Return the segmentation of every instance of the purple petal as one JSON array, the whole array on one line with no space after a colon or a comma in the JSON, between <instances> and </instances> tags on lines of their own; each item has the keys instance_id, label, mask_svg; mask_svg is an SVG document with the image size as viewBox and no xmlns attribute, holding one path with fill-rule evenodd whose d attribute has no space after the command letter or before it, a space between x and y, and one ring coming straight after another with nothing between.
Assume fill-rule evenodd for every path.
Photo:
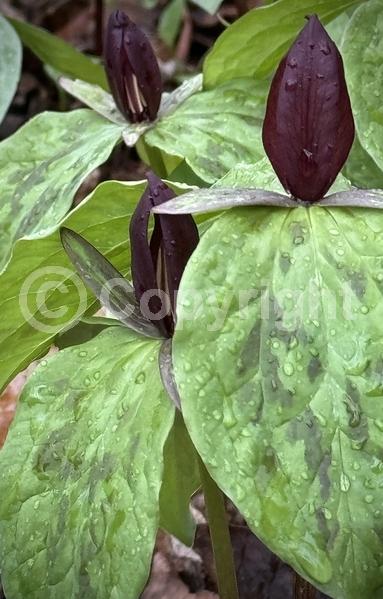
<instances>
[{"instance_id":1,"label":"purple petal","mask_svg":"<svg viewBox=\"0 0 383 599\"><path fill-rule=\"evenodd\" d=\"M110 15L106 33L104 53L106 71L112 94L120 111L129 121L134 123L146 120L155 120L161 100L162 86L161 75L156 57L147 37L129 18L126 14L118 10Z\"/></svg>"},{"instance_id":2,"label":"purple petal","mask_svg":"<svg viewBox=\"0 0 383 599\"><path fill-rule=\"evenodd\" d=\"M344 75L343 62L338 49L321 24L316 15L309 17L308 22L292 46L286 57L280 63L271 85L263 129L263 141L266 152L284 188L295 197L307 201L316 201L322 198L331 186L347 158L354 139L354 124L349 97Z\"/></svg>"},{"instance_id":3,"label":"purple petal","mask_svg":"<svg viewBox=\"0 0 383 599\"><path fill-rule=\"evenodd\" d=\"M176 296L185 267L199 240L199 236L197 227L191 215L182 215L178 216L163 214L155 214L156 227L158 223L161 228L161 245L157 265L162 257L163 267L164 265L167 289L169 293L173 312L175 315ZM148 173L149 186L152 197L152 206L158 206L166 202L175 197L174 192L153 173ZM156 233L154 230L152 240L155 240ZM159 267L156 272L162 272Z\"/></svg>"},{"instance_id":4,"label":"purple petal","mask_svg":"<svg viewBox=\"0 0 383 599\"><path fill-rule=\"evenodd\" d=\"M162 309L162 301L158 294L158 287L155 262L154 262L148 240L148 227L150 214L153 203L150 189L147 187L139 202L132 216L130 223L131 264L132 280L137 301L141 302L144 294L149 291L154 292L150 294L150 301L142 301L141 306L142 312L145 305L151 310L147 313L142 314L157 325L161 333L167 337L171 336L173 329L173 320L170 313L166 315L162 318L158 319L151 316L160 313Z\"/></svg>"}]
</instances>

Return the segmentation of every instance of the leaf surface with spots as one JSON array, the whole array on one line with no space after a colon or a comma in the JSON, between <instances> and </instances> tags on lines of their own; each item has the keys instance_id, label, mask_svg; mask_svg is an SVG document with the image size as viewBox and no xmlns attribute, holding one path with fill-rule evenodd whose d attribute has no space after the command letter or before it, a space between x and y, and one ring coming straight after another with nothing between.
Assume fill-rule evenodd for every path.
<instances>
[{"instance_id":1,"label":"leaf surface with spots","mask_svg":"<svg viewBox=\"0 0 383 599\"><path fill-rule=\"evenodd\" d=\"M173 361L185 422L194 443L214 479L237 506L254 532L276 553L320 589L336 599L380 598L383 592L381 507L383 499L382 483L383 405L383 299L383 224L380 210L313 207L307 208L239 208L223 213L206 232L186 269L178 297L178 322L173 344Z\"/></svg>"},{"instance_id":2,"label":"leaf surface with spots","mask_svg":"<svg viewBox=\"0 0 383 599\"><path fill-rule=\"evenodd\" d=\"M149 571L159 520L159 498L163 469L163 448L174 420L174 409L163 389L157 364L160 342L139 337L120 327L112 327L85 344L66 349L41 364L31 377L22 395L16 417L0 455L1 478L0 485L0 550L2 579L6 595L15 599L52 599L58 597L136 599L145 584Z\"/></svg>"},{"instance_id":3,"label":"leaf surface with spots","mask_svg":"<svg viewBox=\"0 0 383 599\"><path fill-rule=\"evenodd\" d=\"M70 208L75 192L88 174L107 159L121 135L121 128L105 120L89 110L84 109L63 113L45 112L34 118L13 135L0 144L0 177L2 181L2 190L0 202L0 268L5 265L10 256L13 243L22 237L40 236L49 232L55 228L60 220Z\"/></svg>"},{"instance_id":4,"label":"leaf surface with spots","mask_svg":"<svg viewBox=\"0 0 383 599\"><path fill-rule=\"evenodd\" d=\"M204 181L212 183L222 176L238 162L255 162L265 156L261 139L261 129L265 106L265 99L268 88L268 82L243 79L225 84L214 90L197 93L186 100L171 114L160 118L156 125L144 134L145 144L159 149L169 155L184 159L193 171Z\"/></svg>"}]
</instances>

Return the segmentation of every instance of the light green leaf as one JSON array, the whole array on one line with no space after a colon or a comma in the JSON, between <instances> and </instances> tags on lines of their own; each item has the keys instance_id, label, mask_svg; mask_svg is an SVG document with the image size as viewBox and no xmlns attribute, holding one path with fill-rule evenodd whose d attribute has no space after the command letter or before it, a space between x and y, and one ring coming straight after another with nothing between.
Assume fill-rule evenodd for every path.
<instances>
[{"instance_id":1,"label":"light green leaf","mask_svg":"<svg viewBox=\"0 0 383 599\"><path fill-rule=\"evenodd\" d=\"M383 109L381 101L381 87L380 83L383 75L383 19L382 4L380 0L370 0L355 11L344 34L342 49L349 91L352 103L354 116L359 142L379 168L383 171Z\"/></svg>"},{"instance_id":2,"label":"light green leaf","mask_svg":"<svg viewBox=\"0 0 383 599\"><path fill-rule=\"evenodd\" d=\"M304 25L306 14L317 13L323 23L329 22L350 7L358 4L364 0L295 0L280 0L270 5L259 8L255 8L236 21L220 35L204 63L204 86L210 89L226 81L240 77L263 77L270 74L274 70L292 42Z\"/></svg>"},{"instance_id":3,"label":"light green leaf","mask_svg":"<svg viewBox=\"0 0 383 599\"><path fill-rule=\"evenodd\" d=\"M237 506L254 532L276 553L320 589L335 599L380 598L383 592L381 521L383 463L382 459L383 431L383 371L382 362L383 340L383 224L381 210L329 208L314 205L309 208L282 209L245 208L224 213L206 232L184 273L178 298L178 322L173 344L173 362L186 425L196 447L214 479Z\"/></svg>"},{"instance_id":4,"label":"light green leaf","mask_svg":"<svg viewBox=\"0 0 383 599\"><path fill-rule=\"evenodd\" d=\"M1 294L0 299L0 388L37 356L45 353L57 334L75 322L90 305L95 305L93 294L87 294L86 289L74 270L63 249L58 231L44 238L31 240L23 239L16 243L11 261L0 279ZM103 253L124 276L130 271L130 256L127 231L127 225L145 186L144 182L129 183L107 182L102 184L64 220L62 224L81 233Z\"/></svg>"},{"instance_id":5,"label":"light green leaf","mask_svg":"<svg viewBox=\"0 0 383 599\"><path fill-rule=\"evenodd\" d=\"M178 35L181 24L183 12L185 8L185 0L171 0L170 2L162 12L160 17L158 29L160 37L164 43L171 47L173 46Z\"/></svg>"},{"instance_id":6,"label":"light green leaf","mask_svg":"<svg viewBox=\"0 0 383 599\"><path fill-rule=\"evenodd\" d=\"M357 137L356 137L351 151L343 170L344 175L349 179L354 186L366 189L383 189L383 172L377 165L368 153L362 147Z\"/></svg>"},{"instance_id":7,"label":"light green leaf","mask_svg":"<svg viewBox=\"0 0 383 599\"><path fill-rule=\"evenodd\" d=\"M39 236L52 230L70 208L75 192L88 174L107 159L121 135L121 128L108 122L89 110L84 109L65 113L46 112L38 115L13 135L0 144L0 179L2 183L0 203L0 268L9 259L14 241L24 236Z\"/></svg>"},{"instance_id":8,"label":"light green leaf","mask_svg":"<svg viewBox=\"0 0 383 599\"><path fill-rule=\"evenodd\" d=\"M248 164L240 163L235 166L219 180L212 187L234 188L247 187L253 187L284 194L286 193L274 171L268 158L266 157L253 164ZM328 193L329 194L352 188L349 180L340 173Z\"/></svg>"},{"instance_id":9,"label":"light green leaf","mask_svg":"<svg viewBox=\"0 0 383 599\"><path fill-rule=\"evenodd\" d=\"M175 536L186 545L192 545L195 533L195 524L190 511L190 499L200 486L200 482L198 462L198 456L186 429L180 412L176 411L176 415L173 427L166 442L164 450L164 473L160 496L160 527Z\"/></svg>"},{"instance_id":10,"label":"light green leaf","mask_svg":"<svg viewBox=\"0 0 383 599\"><path fill-rule=\"evenodd\" d=\"M265 99L269 83L245 79L230 82L212 91L198 93L189 98L170 115L160 119L155 127L144 134L145 143L160 149L167 154L179 156L179 160L183 159L202 180L212 183L224 175L236 162L254 162L265 156L261 138L261 129L265 106Z\"/></svg>"},{"instance_id":11,"label":"light green leaf","mask_svg":"<svg viewBox=\"0 0 383 599\"><path fill-rule=\"evenodd\" d=\"M20 41L14 30L0 14L0 122L2 121L7 111L15 93L20 76L22 57L22 50Z\"/></svg>"},{"instance_id":12,"label":"light green leaf","mask_svg":"<svg viewBox=\"0 0 383 599\"><path fill-rule=\"evenodd\" d=\"M159 342L139 337L120 327L112 327L82 346L64 350L40 365L29 381L23 393L16 417L0 455L1 478L0 483L0 555L2 579L5 592L11 599L55 599L59 598L137 599L148 577L159 520L159 499L163 470L163 448L174 419L174 410L163 390L157 365Z\"/></svg>"},{"instance_id":13,"label":"light green leaf","mask_svg":"<svg viewBox=\"0 0 383 599\"><path fill-rule=\"evenodd\" d=\"M43 62L52 67L61 73L73 78L77 78L98 85L108 90L108 86L104 69L102 65L95 62L57 36L51 34L47 31L31 24L13 19L8 19L18 34L24 44Z\"/></svg>"},{"instance_id":14,"label":"light green leaf","mask_svg":"<svg viewBox=\"0 0 383 599\"><path fill-rule=\"evenodd\" d=\"M91 108L104 117L114 123L124 127L128 125L126 120L119 111L111 94L98 85L95 85L79 79L74 80L66 77L60 77L58 82L63 89L87 106Z\"/></svg>"},{"instance_id":15,"label":"light green leaf","mask_svg":"<svg viewBox=\"0 0 383 599\"><path fill-rule=\"evenodd\" d=\"M210 14L213 14L217 12L223 1L224 0L192 0L192 2Z\"/></svg>"}]
</instances>

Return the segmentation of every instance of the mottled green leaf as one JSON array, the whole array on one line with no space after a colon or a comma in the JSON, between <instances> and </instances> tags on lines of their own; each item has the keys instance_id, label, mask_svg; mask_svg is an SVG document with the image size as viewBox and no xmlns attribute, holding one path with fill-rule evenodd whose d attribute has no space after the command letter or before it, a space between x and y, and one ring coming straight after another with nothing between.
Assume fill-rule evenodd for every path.
<instances>
[{"instance_id":1,"label":"mottled green leaf","mask_svg":"<svg viewBox=\"0 0 383 599\"><path fill-rule=\"evenodd\" d=\"M37 356L47 351L55 336L78 319L87 307L95 303L93 294L88 295L82 282L74 272L73 267L63 249L58 231L44 238L31 240L23 239L16 243L11 261L5 271L0 277L1 296L0 301L0 389L10 379ZM83 234L90 242L95 244L124 276L130 271L130 256L127 231L128 222L145 187L145 182L129 183L107 182L102 184L62 222L66 226Z\"/></svg>"},{"instance_id":2,"label":"mottled green leaf","mask_svg":"<svg viewBox=\"0 0 383 599\"><path fill-rule=\"evenodd\" d=\"M22 57L22 50L20 41L14 30L0 14L0 122L2 121L14 96L20 76Z\"/></svg>"},{"instance_id":3,"label":"mottled green leaf","mask_svg":"<svg viewBox=\"0 0 383 599\"><path fill-rule=\"evenodd\" d=\"M185 427L181 414L177 411L173 427L166 442L164 450L164 469L163 482L160 494L160 526L187 545L192 545L195 532L195 523L191 514L189 505L192 494L196 492L200 484L198 461L198 456Z\"/></svg>"},{"instance_id":4,"label":"mottled green leaf","mask_svg":"<svg viewBox=\"0 0 383 599\"><path fill-rule=\"evenodd\" d=\"M378 188L383 189L383 172L377 165L368 153L362 147L357 137L356 137L351 151L343 170L344 175L349 179L354 186L366 189L374 189Z\"/></svg>"},{"instance_id":5,"label":"mottled green leaf","mask_svg":"<svg viewBox=\"0 0 383 599\"><path fill-rule=\"evenodd\" d=\"M383 19L382 4L380 0L370 0L355 11L343 36L342 53L344 59L349 91L352 103L355 121L359 142L379 168L383 171L383 109L381 99L381 81L383 74Z\"/></svg>"},{"instance_id":6,"label":"mottled green leaf","mask_svg":"<svg viewBox=\"0 0 383 599\"><path fill-rule=\"evenodd\" d=\"M250 77L254 76L263 77L271 73L287 50L291 43L305 23L304 19L307 14L317 13L324 24L330 21L350 7L358 4L364 0L296 0L279 0L271 5L251 10L235 22L220 35L204 63L204 85L208 88L212 88L223 82L240 77Z\"/></svg>"},{"instance_id":7,"label":"mottled green leaf","mask_svg":"<svg viewBox=\"0 0 383 599\"><path fill-rule=\"evenodd\" d=\"M14 599L52 599L63 598L110 599L137 599L148 577L159 519L159 499L163 470L163 448L174 419L174 409L163 390L157 365L159 342L139 337L120 327L111 327L87 344L64 350L40 365L27 384L5 445L0 454L1 479L0 484L0 556L2 580L7 597Z\"/></svg>"},{"instance_id":8,"label":"mottled green leaf","mask_svg":"<svg viewBox=\"0 0 383 599\"><path fill-rule=\"evenodd\" d=\"M314 205L309 208L282 209L245 208L224 213L206 232L184 273L178 298L178 322L173 344L173 360L185 421L193 442L215 480L240 509L253 531L275 552L319 588L336 599L380 598L383 592L381 507L383 499L383 406L383 299L383 218L380 210L326 208Z\"/></svg>"},{"instance_id":9,"label":"mottled green leaf","mask_svg":"<svg viewBox=\"0 0 383 599\"><path fill-rule=\"evenodd\" d=\"M156 126L144 135L145 143L160 149L170 155L175 155L183 159L202 180L212 183L223 175L238 162L254 162L265 156L261 138L261 129L268 84L248 79L231 82L211 91L198 93L189 98L170 115L160 119Z\"/></svg>"},{"instance_id":10,"label":"mottled green leaf","mask_svg":"<svg viewBox=\"0 0 383 599\"><path fill-rule=\"evenodd\" d=\"M98 64L66 42L62 39L54 35L43 29L26 22L13 19L8 19L18 34L24 44L43 62L65 75L99 85L108 90L108 86L104 69L102 65Z\"/></svg>"},{"instance_id":11,"label":"mottled green leaf","mask_svg":"<svg viewBox=\"0 0 383 599\"><path fill-rule=\"evenodd\" d=\"M0 202L0 268L9 259L14 241L24 236L38 236L48 232L55 227L71 206L74 194L87 175L106 160L121 135L121 128L108 122L91 111L85 109L64 113L45 112L34 118L13 135L0 144L0 179L2 184Z\"/></svg>"},{"instance_id":12,"label":"mottled green leaf","mask_svg":"<svg viewBox=\"0 0 383 599\"><path fill-rule=\"evenodd\" d=\"M128 125L127 121L119 111L111 94L106 91L101 87L79 79L74 80L66 77L60 77L58 81L59 85L66 91L80 101L107 119L123 127Z\"/></svg>"}]
</instances>

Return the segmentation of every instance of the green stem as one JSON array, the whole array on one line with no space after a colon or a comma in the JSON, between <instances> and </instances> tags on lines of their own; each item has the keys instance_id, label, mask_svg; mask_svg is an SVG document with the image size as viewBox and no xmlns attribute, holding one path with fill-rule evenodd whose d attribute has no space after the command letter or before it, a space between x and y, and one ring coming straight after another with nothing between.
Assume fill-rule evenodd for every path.
<instances>
[{"instance_id":1,"label":"green stem","mask_svg":"<svg viewBox=\"0 0 383 599\"><path fill-rule=\"evenodd\" d=\"M203 460L199 460L199 465L201 480L207 511L208 520L217 576L218 592L220 599L239 599L236 577L234 561L225 505L224 496L222 492L211 477L202 461Z\"/></svg>"}]
</instances>

